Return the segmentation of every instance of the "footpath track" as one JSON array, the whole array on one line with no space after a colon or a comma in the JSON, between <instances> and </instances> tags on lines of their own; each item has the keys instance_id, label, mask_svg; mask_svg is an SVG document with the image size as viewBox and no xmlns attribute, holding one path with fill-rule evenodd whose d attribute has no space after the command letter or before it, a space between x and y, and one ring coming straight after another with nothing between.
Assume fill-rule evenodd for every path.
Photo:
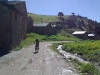
<instances>
[{"instance_id":1,"label":"footpath track","mask_svg":"<svg viewBox=\"0 0 100 75\"><path fill-rule=\"evenodd\" d=\"M18 51L13 51L10 53L1 57L0 58L0 75L79 75L75 69L74 68L73 64L70 62L65 62L65 61L62 56L59 55L55 52L49 48L49 44L50 45L54 42L41 42L40 44L40 48L39 53L34 54L34 46L35 48L34 44L22 49Z\"/></svg>"}]
</instances>

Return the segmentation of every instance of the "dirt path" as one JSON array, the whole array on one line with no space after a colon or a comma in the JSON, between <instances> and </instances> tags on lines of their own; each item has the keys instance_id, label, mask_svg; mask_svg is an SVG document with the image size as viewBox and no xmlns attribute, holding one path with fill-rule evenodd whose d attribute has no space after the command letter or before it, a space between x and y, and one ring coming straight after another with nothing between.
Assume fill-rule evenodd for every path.
<instances>
[{"instance_id":1,"label":"dirt path","mask_svg":"<svg viewBox=\"0 0 100 75\"><path fill-rule=\"evenodd\" d=\"M19 51L13 51L13 52L6 55L2 57L0 57L0 75L78 75L76 71L73 67L73 65L69 62L65 62L65 61L62 56L59 55L55 52L51 50L49 50L51 49L47 46L51 44L51 42L43 42L41 43L40 44L40 48L39 52L40 53L34 54L34 45L32 45Z\"/></svg>"}]
</instances>

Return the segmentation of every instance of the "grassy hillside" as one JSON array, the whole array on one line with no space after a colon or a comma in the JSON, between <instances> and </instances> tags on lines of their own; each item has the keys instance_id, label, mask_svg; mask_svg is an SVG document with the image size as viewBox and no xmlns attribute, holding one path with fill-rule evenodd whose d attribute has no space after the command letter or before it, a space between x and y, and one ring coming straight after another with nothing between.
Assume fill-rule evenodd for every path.
<instances>
[{"instance_id":1,"label":"grassy hillside","mask_svg":"<svg viewBox=\"0 0 100 75\"><path fill-rule=\"evenodd\" d=\"M31 16L35 23L37 23L41 22L41 18L43 21L44 22L57 22L61 20L57 19L60 17L56 16L46 15L42 15L29 13L28 12L28 16ZM65 18L69 16L64 16Z\"/></svg>"},{"instance_id":2,"label":"grassy hillside","mask_svg":"<svg viewBox=\"0 0 100 75\"><path fill-rule=\"evenodd\" d=\"M44 22L62 22L62 18L64 21L65 22L67 23L65 24L67 28L65 29L72 29L72 28L77 30L81 29L79 30L85 30L89 29L88 26L89 23L87 18L85 17L74 15L66 15L61 18L57 17L59 16L46 15L42 15L30 13L28 13L28 16L31 16L34 21L34 23L40 23L41 21ZM61 24L62 27L64 24Z\"/></svg>"},{"instance_id":3,"label":"grassy hillside","mask_svg":"<svg viewBox=\"0 0 100 75\"><path fill-rule=\"evenodd\" d=\"M97 34L96 35L97 39L100 39L100 23L96 22L98 21L94 21L91 19L87 19L89 18L78 15L67 15L60 18L57 16L44 15L40 15L36 14L28 13L28 16L31 16L34 21L34 23L40 23L41 21L44 22L57 22L57 26L60 28L58 29L62 29L72 32L76 30L80 30L87 31L89 33ZM59 25L58 23L59 21Z\"/></svg>"},{"instance_id":4,"label":"grassy hillside","mask_svg":"<svg viewBox=\"0 0 100 75\"><path fill-rule=\"evenodd\" d=\"M61 18L57 17L59 16L46 15L42 15L30 13L28 13L28 16L31 16L34 21L34 23L40 23L41 21L44 22L61 22L63 19L65 23L66 21L67 28L66 29L74 28L75 29L87 30L88 26L87 28L88 24L88 19L84 17L75 15L66 15Z\"/></svg>"}]
</instances>

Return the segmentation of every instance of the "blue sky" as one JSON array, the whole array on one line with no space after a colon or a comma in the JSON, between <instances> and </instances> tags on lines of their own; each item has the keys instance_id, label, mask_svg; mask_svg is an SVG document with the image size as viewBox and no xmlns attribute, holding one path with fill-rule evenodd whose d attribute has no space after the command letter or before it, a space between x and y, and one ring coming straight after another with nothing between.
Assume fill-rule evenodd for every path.
<instances>
[{"instance_id":1,"label":"blue sky","mask_svg":"<svg viewBox=\"0 0 100 75\"><path fill-rule=\"evenodd\" d=\"M57 15L59 11L60 12L63 12L65 16L66 15L70 15L73 11L77 16L78 14L82 16L87 17L90 19L95 20L99 22L100 22L100 0L24 0L26 1L27 11L31 13L39 14L46 15Z\"/></svg>"}]
</instances>

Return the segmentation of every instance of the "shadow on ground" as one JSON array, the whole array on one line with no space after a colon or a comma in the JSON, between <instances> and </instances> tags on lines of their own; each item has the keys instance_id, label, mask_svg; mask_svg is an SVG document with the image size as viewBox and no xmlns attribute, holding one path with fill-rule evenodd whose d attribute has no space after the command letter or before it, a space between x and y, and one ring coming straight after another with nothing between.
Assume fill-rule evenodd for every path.
<instances>
[{"instance_id":1,"label":"shadow on ground","mask_svg":"<svg viewBox=\"0 0 100 75\"><path fill-rule=\"evenodd\" d=\"M9 53L10 53L8 49L8 51L6 50L0 50L0 57L1 57Z\"/></svg>"},{"instance_id":2,"label":"shadow on ground","mask_svg":"<svg viewBox=\"0 0 100 75\"><path fill-rule=\"evenodd\" d=\"M38 53L39 52L34 52L34 54Z\"/></svg>"}]
</instances>

